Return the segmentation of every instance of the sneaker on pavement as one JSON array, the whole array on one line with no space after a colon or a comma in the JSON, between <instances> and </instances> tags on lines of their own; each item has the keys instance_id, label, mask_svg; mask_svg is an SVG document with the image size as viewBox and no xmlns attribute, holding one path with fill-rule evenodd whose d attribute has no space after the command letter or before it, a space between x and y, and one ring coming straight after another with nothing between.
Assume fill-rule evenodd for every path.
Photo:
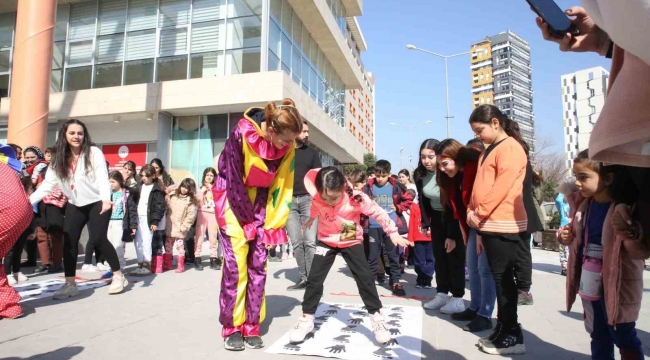
<instances>
[{"instance_id":1,"label":"sneaker on pavement","mask_svg":"<svg viewBox=\"0 0 650 360\"><path fill-rule=\"evenodd\" d=\"M92 264L84 264L81 269L81 271L98 271L96 266Z\"/></svg>"},{"instance_id":2,"label":"sneaker on pavement","mask_svg":"<svg viewBox=\"0 0 650 360\"><path fill-rule=\"evenodd\" d=\"M518 298L518 305L533 305L534 301L533 297L531 293L527 293L523 291L519 291Z\"/></svg>"},{"instance_id":3,"label":"sneaker on pavement","mask_svg":"<svg viewBox=\"0 0 650 360\"><path fill-rule=\"evenodd\" d=\"M561 275L563 276L567 276L567 269L564 269L564 267L561 271Z\"/></svg>"},{"instance_id":4,"label":"sneaker on pavement","mask_svg":"<svg viewBox=\"0 0 650 360\"><path fill-rule=\"evenodd\" d=\"M245 346L251 349L261 349L264 347L264 343L261 337L259 336L250 336L252 337L248 337L244 338L244 340Z\"/></svg>"},{"instance_id":5,"label":"sneaker on pavement","mask_svg":"<svg viewBox=\"0 0 650 360\"><path fill-rule=\"evenodd\" d=\"M232 351L242 351L245 349L244 340L240 332L235 332L229 336L225 339L224 340L224 345L225 349Z\"/></svg>"},{"instance_id":6,"label":"sneaker on pavement","mask_svg":"<svg viewBox=\"0 0 650 360\"><path fill-rule=\"evenodd\" d=\"M430 310L437 310L441 308L447 304L450 300L450 299L449 295L445 294L437 294L434 298L434 299L428 302L423 305L424 308Z\"/></svg>"},{"instance_id":7,"label":"sneaker on pavement","mask_svg":"<svg viewBox=\"0 0 650 360\"><path fill-rule=\"evenodd\" d=\"M13 275L14 274L9 274L11 275L7 276L8 284L11 286L13 286L17 284L17 280L16 279Z\"/></svg>"},{"instance_id":8,"label":"sneaker on pavement","mask_svg":"<svg viewBox=\"0 0 650 360\"><path fill-rule=\"evenodd\" d=\"M478 340L478 345L480 349L486 343L494 341L498 336L501 331L502 327L502 323L497 321L497 323L493 330L491 334Z\"/></svg>"},{"instance_id":9,"label":"sneaker on pavement","mask_svg":"<svg viewBox=\"0 0 650 360\"><path fill-rule=\"evenodd\" d=\"M477 315L470 323L463 327L463 330L473 333L480 332L491 329L493 327L491 319L487 318L483 316Z\"/></svg>"},{"instance_id":10,"label":"sneaker on pavement","mask_svg":"<svg viewBox=\"0 0 650 360\"><path fill-rule=\"evenodd\" d=\"M406 296L406 293L401 284L397 283L394 283L391 288L392 290L393 295L398 296Z\"/></svg>"},{"instance_id":11,"label":"sneaker on pavement","mask_svg":"<svg viewBox=\"0 0 650 360\"><path fill-rule=\"evenodd\" d=\"M423 284L422 287L424 289L432 289L433 287L430 281L428 282Z\"/></svg>"},{"instance_id":12,"label":"sneaker on pavement","mask_svg":"<svg viewBox=\"0 0 650 360\"><path fill-rule=\"evenodd\" d=\"M477 316L477 311L469 308L468 308L463 311L463 312L451 314L451 318L456 321L470 321L474 320Z\"/></svg>"},{"instance_id":13,"label":"sneaker on pavement","mask_svg":"<svg viewBox=\"0 0 650 360\"><path fill-rule=\"evenodd\" d=\"M97 267L98 271L100 271L104 272L105 271L110 271L111 269L107 262L103 262L105 263L99 263L96 265L96 269Z\"/></svg>"},{"instance_id":14,"label":"sneaker on pavement","mask_svg":"<svg viewBox=\"0 0 650 360\"><path fill-rule=\"evenodd\" d=\"M150 270L146 268L142 267L144 268L141 268L138 274L138 276L148 276L152 274Z\"/></svg>"},{"instance_id":15,"label":"sneaker on pavement","mask_svg":"<svg viewBox=\"0 0 650 360\"><path fill-rule=\"evenodd\" d=\"M481 350L486 353L494 355L522 355L526 353L524 342L523 333L521 327L518 325L510 330L502 329L497 337L493 341L489 341L483 344Z\"/></svg>"},{"instance_id":16,"label":"sneaker on pavement","mask_svg":"<svg viewBox=\"0 0 650 360\"><path fill-rule=\"evenodd\" d=\"M142 268L137 268L129 272L129 275L132 276L140 276L141 272L144 269Z\"/></svg>"},{"instance_id":17,"label":"sneaker on pavement","mask_svg":"<svg viewBox=\"0 0 650 360\"><path fill-rule=\"evenodd\" d=\"M42 265L38 267L32 272L35 274L43 273L47 273L51 267L50 265Z\"/></svg>"},{"instance_id":18,"label":"sneaker on pavement","mask_svg":"<svg viewBox=\"0 0 650 360\"><path fill-rule=\"evenodd\" d=\"M53 274L63 272L63 267L59 265L53 265L48 269L47 273L49 274Z\"/></svg>"},{"instance_id":19,"label":"sneaker on pavement","mask_svg":"<svg viewBox=\"0 0 650 360\"><path fill-rule=\"evenodd\" d=\"M24 282L29 280L30 279L21 272L17 272L19 273L14 273L14 275L17 281L20 282Z\"/></svg>"},{"instance_id":20,"label":"sneaker on pavement","mask_svg":"<svg viewBox=\"0 0 650 360\"><path fill-rule=\"evenodd\" d=\"M302 343L307 335L314 329L314 316L309 314L303 314L296 322L293 327L289 334L289 338L291 343Z\"/></svg>"},{"instance_id":21,"label":"sneaker on pavement","mask_svg":"<svg viewBox=\"0 0 650 360\"><path fill-rule=\"evenodd\" d=\"M378 343L383 344L388 342L391 340L391 336L383 316L380 312L375 312L377 313L371 315L371 327L373 332L375 336L375 339Z\"/></svg>"},{"instance_id":22,"label":"sneaker on pavement","mask_svg":"<svg viewBox=\"0 0 650 360\"><path fill-rule=\"evenodd\" d=\"M446 314L450 314L461 313L465 311L465 307L464 302L462 298L458 298L454 297L450 299L450 300L447 304L440 309L441 313Z\"/></svg>"},{"instance_id":23,"label":"sneaker on pavement","mask_svg":"<svg viewBox=\"0 0 650 360\"><path fill-rule=\"evenodd\" d=\"M109 288L109 294L117 294L121 293L128 284L128 281L124 275L113 275L111 284Z\"/></svg>"},{"instance_id":24,"label":"sneaker on pavement","mask_svg":"<svg viewBox=\"0 0 650 360\"><path fill-rule=\"evenodd\" d=\"M287 260L288 258L288 254L285 252L283 252L282 256L282 260Z\"/></svg>"},{"instance_id":25,"label":"sneaker on pavement","mask_svg":"<svg viewBox=\"0 0 650 360\"><path fill-rule=\"evenodd\" d=\"M76 296L80 293L76 285L70 285L66 282L62 287L53 294L53 299L56 300L60 300L65 299Z\"/></svg>"}]
</instances>

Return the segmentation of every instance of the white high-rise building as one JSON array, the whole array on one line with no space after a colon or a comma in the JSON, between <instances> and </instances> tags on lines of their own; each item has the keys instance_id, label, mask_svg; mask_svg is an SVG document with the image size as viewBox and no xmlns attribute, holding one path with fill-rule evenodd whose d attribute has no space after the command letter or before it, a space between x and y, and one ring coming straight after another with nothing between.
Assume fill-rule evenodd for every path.
<instances>
[{"instance_id":1,"label":"white high-rise building","mask_svg":"<svg viewBox=\"0 0 650 360\"><path fill-rule=\"evenodd\" d=\"M573 161L578 153L588 148L590 135L604 105L609 75L608 71L601 67L594 67L561 76L563 111L565 154L567 168L572 169Z\"/></svg>"}]
</instances>

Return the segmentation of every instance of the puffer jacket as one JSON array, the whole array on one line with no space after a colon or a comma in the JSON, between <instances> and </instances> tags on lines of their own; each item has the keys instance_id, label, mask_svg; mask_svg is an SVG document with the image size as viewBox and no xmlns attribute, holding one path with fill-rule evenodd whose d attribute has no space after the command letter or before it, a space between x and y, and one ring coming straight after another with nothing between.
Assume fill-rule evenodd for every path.
<instances>
[{"instance_id":1,"label":"puffer jacket","mask_svg":"<svg viewBox=\"0 0 650 360\"><path fill-rule=\"evenodd\" d=\"M613 326L618 323L627 323L636 321L639 314L643 292L643 279L644 259L650 256L650 251L640 239L628 239L615 234L612 223L615 205L613 203L606 216L602 231L603 263L602 279L608 323ZM579 291L582 264L582 260L579 256L580 249L583 245L583 231L586 224L585 214L589 208L591 200L582 198L579 193L569 195L569 201L572 213L576 208L571 224L574 239L569 248L570 253L568 261L566 287L566 299L567 311L570 311Z\"/></svg>"},{"instance_id":2,"label":"puffer jacket","mask_svg":"<svg viewBox=\"0 0 650 360\"><path fill-rule=\"evenodd\" d=\"M196 200L186 195L177 195L175 191L168 196L167 203L167 218L165 231L166 236L177 239L185 239L188 231L192 226L197 214L197 209Z\"/></svg>"}]
</instances>

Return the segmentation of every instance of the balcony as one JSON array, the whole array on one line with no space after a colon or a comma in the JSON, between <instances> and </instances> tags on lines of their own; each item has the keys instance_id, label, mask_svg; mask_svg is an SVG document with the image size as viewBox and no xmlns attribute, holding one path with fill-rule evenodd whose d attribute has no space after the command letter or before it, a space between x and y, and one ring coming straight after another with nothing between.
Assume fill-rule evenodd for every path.
<instances>
[{"instance_id":1,"label":"balcony","mask_svg":"<svg viewBox=\"0 0 650 360\"><path fill-rule=\"evenodd\" d=\"M491 60L487 60L471 65L470 69L473 70L490 65L492 65L492 60L490 59Z\"/></svg>"},{"instance_id":2,"label":"balcony","mask_svg":"<svg viewBox=\"0 0 650 360\"><path fill-rule=\"evenodd\" d=\"M346 40L339 28L337 22L328 5L326 0L288 0L293 9L324 53L334 69L338 74L347 89L358 88L362 87L363 75L361 69L352 51L346 42Z\"/></svg>"},{"instance_id":3,"label":"balcony","mask_svg":"<svg viewBox=\"0 0 650 360\"><path fill-rule=\"evenodd\" d=\"M361 16L363 11L363 0L342 0L343 6L345 7L346 11L348 17L353 16Z\"/></svg>"}]
</instances>

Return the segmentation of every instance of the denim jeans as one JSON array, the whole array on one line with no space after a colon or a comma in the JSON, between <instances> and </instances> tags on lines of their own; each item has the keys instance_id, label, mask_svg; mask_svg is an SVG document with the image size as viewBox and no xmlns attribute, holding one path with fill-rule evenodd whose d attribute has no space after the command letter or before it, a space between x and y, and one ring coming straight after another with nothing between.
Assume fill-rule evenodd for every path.
<instances>
[{"instance_id":1,"label":"denim jeans","mask_svg":"<svg viewBox=\"0 0 650 360\"><path fill-rule=\"evenodd\" d=\"M309 220L312 197L308 196L298 196L293 198L289 215L286 225L286 230L293 248L294 255L296 259L299 271L301 281L307 281L314 256L316 247L317 221L315 221L310 229L304 228L304 224ZM283 251L287 251L284 247Z\"/></svg>"},{"instance_id":2,"label":"denim jeans","mask_svg":"<svg viewBox=\"0 0 650 360\"><path fill-rule=\"evenodd\" d=\"M475 229L470 229L466 253L466 262L468 270L471 298L470 309L478 311L478 315L488 318L491 318L494 309L496 298L496 293L495 284L485 249L480 256L477 256L476 247L476 238L477 234Z\"/></svg>"}]
</instances>

